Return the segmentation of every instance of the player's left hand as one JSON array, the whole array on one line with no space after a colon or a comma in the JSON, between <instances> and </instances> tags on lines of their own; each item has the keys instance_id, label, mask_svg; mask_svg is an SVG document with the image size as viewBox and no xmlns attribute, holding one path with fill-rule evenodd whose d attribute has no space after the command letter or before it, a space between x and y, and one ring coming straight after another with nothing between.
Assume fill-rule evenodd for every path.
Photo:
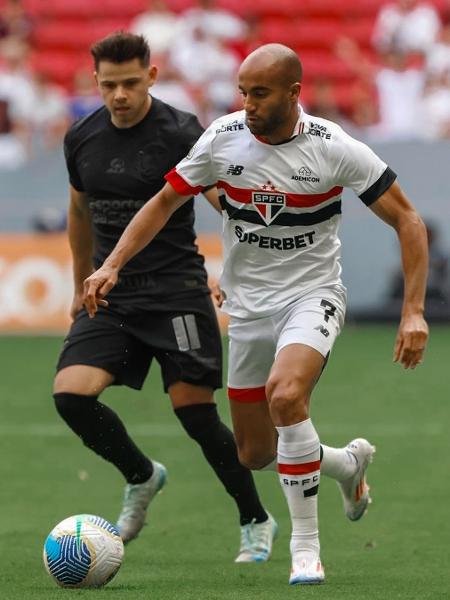
<instances>
[{"instance_id":1,"label":"player's left hand","mask_svg":"<svg viewBox=\"0 0 450 600\"><path fill-rule=\"evenodd\" d=\"M428 326L422 314L411 314L402 316L398 331L394 352L393 361L401 363L405 370L409 368L413 369L422 362L429 334Z\"/></svg>"}]
</instances>

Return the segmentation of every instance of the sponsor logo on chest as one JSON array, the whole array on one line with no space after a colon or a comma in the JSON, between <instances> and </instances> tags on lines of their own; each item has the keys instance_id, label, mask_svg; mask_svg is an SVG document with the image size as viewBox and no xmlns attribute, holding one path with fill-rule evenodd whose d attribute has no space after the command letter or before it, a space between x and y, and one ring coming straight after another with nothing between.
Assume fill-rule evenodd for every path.
<instances>
[{"instance_id":1,"label":"sponsor logo on chest","mask_svg":"<svg viewBox=\"0 0 450 600\"><path fill-rule=\"evenodd\" d=\"M311 170L311 169L305 166L303 166L298 170L298 174L292 175L291 179L296 181L312 183L320 183L320 178L315 175Z\"/></svg>"}]
</instances>

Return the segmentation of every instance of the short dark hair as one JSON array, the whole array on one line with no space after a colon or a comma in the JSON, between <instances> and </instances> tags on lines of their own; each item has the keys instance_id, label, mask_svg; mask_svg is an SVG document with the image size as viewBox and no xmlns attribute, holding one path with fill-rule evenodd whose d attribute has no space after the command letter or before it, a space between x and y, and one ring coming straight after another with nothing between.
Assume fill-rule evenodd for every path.
<instances>
[{"instance_id":1,"label":"short dark hair","mask_svg":"<svg viewBox=\"0 0 450 600\"><path fill-rule=\"evenodd\" d=\"M123 31L118 31L100 40L91 46L90 51L93 58L96 70L98 70L101 61L106 61L114 63L120 63L129 61L137 58L143 67L149 66L150 62L150 48L145 38L141 35L137 35Z\"/></svg>"}]
</instances>

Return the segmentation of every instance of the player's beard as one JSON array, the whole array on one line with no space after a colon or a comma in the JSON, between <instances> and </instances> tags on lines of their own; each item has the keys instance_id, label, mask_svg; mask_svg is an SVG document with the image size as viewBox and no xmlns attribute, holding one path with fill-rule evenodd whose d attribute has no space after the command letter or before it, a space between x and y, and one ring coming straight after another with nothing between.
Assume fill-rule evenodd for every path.
<instances>
[{"instance_id":1,"label":"player's beard","mask_svg":"<svg viewBox=\"0 0 450 600\"><path fill-rule=\"evenodd\" d=\"M251 133L255 135L266 136L273 134L279 127L283 125L285 119L278 113L273 113L265 119L260 119L252 123L248 121L248 114L246 117L246 123Z\"/></svg>"}]
</instances>

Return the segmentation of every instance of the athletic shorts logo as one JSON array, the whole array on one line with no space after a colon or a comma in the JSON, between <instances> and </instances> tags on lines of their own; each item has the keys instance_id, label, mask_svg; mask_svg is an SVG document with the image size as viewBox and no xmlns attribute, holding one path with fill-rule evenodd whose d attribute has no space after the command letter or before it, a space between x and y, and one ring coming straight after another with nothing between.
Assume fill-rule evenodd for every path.
<instances>
[{"instance_id":1,"label":"athletic shorts logo","mask_svg":"<svg viewBox=\"0 0 450 600\"><path fill-rule=\"evenodd\" d=\"M264 192L252 192L252 203L266 224L269 225L284 208L286 205L286 195L278 192Z\"/></svg>"}]
</instances>

